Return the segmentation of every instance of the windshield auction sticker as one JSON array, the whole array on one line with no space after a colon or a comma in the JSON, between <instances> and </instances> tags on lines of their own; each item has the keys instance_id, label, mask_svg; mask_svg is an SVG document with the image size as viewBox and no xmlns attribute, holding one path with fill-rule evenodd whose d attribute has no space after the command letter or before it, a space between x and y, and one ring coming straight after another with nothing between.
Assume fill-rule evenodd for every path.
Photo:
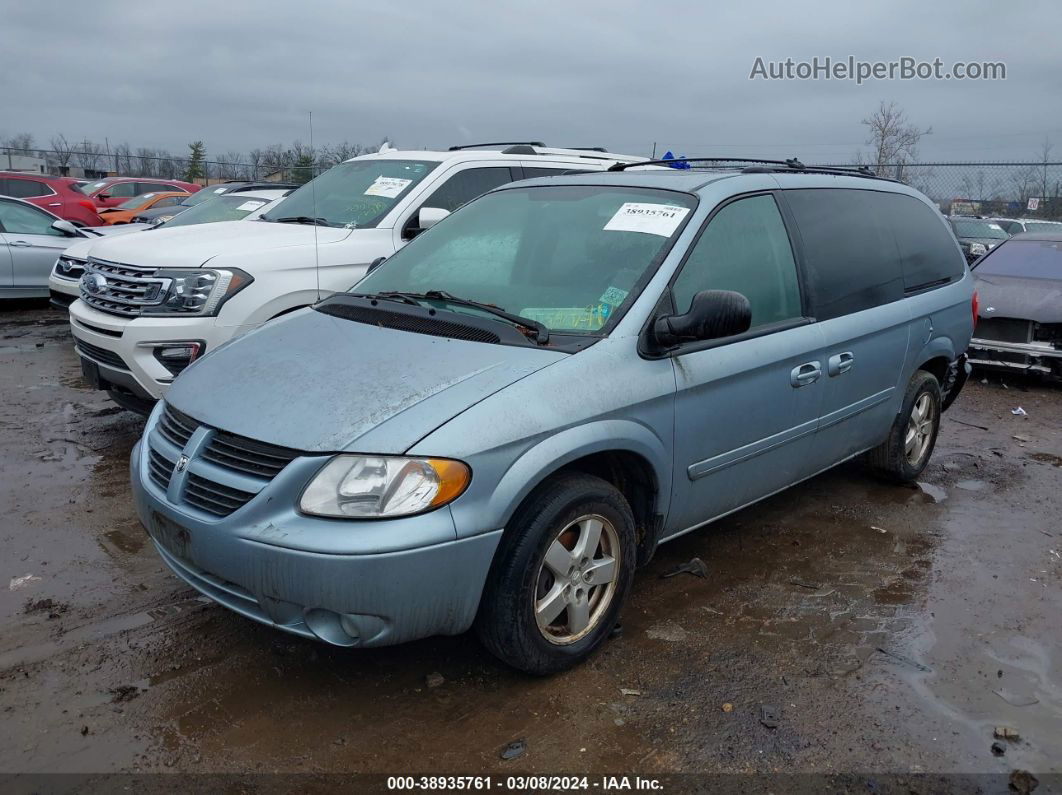
<instances>
[{"instance_id":1,"label":"windshield auction sticker","mask_svg":"<svg viewBox=\"0 0 1062 795\"><path fill-rule=\"evenodd\" d=\"M633 231L669 237L675 230L689 212L687 207L649 203L627 202L622 205L603 228L606 231Z\"/></svg>"},{"instance_id":2,"label":"windshield auction sticker","mask_svg":"<svg viewBox=\"0 0 1062 795\"><path fill-rule=\"evenodd\" d=\"M364 191L364 195L369 196L379 196L389 198L396 198L413 180L407 179L378 176L372 184Z\"/></svg>"},{"instance_id":3,"label":"windshield auction sticker","mask_svg":"<svg viewBox=\"0 0 1062 795\"><path fill-rule=\"evenodd\" d=\"M264 205L266 202L255 201L247 201L238 206L237 210L250 212L256 210Z\"/></svg>"}]
</instances>

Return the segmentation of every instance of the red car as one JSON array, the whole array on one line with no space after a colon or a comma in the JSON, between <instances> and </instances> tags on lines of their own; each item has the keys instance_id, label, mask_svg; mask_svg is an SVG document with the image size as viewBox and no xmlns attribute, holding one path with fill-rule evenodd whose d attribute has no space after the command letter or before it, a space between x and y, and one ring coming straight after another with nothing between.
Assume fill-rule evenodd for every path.
<instances>
[{"instance_id":1,"label":"red car","mask_svg":"<svg viewBox=\"0 0 1062 795\"><path fill-rule=\"evenodd\" d=\"M0 195L22 199L42 208L65 220L86 226L97 226L102 224L93 201L76 186L85 184L86 181L72 178L10 172L0 172Z\"/></svg>"},{"instance_id":2,"label":"red car","mask_svg":"<svg viewBox=\"0 0 1062 795\"><path fill-rule=\"evenodd\" d=\"M132 198L149 192L170 191L183 191L189 193L197 192L201 186L184 181L126 177L110 177L95 181L91 181L81 188L82 193L90 198L98 208L117 206Z\"/></svg>"}]
</instances>

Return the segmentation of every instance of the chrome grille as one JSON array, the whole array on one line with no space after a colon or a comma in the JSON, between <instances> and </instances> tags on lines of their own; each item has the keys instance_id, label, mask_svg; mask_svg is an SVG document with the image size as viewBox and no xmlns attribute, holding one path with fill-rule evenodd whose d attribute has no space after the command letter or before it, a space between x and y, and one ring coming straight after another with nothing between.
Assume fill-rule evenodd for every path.
<instances>
[{"instance_id":1,"label":"chrome grille","mask_svg":"<svg viewBox=\"0 0 1062 795\"><path fill-rule=\"evenodd\" d=\"M80 297L86 304L101 311L125 317L139 316L144 306L155 306L161 303L169 286L169 279L154 277L158 269L127 265L100 260L90 259L86 265L80 288ZM103 284L93 291L86 288L86 280L95 276L102 277Z\"/></svg>"}]
</instances>

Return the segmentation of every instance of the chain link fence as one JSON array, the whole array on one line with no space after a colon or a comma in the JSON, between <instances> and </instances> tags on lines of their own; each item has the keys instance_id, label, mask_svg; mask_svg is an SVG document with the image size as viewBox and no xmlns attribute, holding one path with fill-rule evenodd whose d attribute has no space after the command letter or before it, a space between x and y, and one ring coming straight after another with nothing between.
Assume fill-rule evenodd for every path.
<instances>
[{"instance_id":1,"label":"chain link fence","mask_svg":"<svg viewBox=\"0 0 1062 795\"><path fill-rule=\"evenodd\" d=\"M880 165L872 168L878 175L898 180L923 192L946 214L978 215L1062 220L1062 162L925 162ZM148 150L106 152L90 150L31 150L0 147L0 170L12 170L98 179L109 175L183 180L189 173L189 160L185 157L153 154ZM234 160L207 160L200 163L201 175L190 180L204 185L231 180L252 180L303 184L340 161L287 152L287 162L278 159L278 153L257 162ZM862 164L817 164L858 169Z\"/></svg>"}]
</instances>

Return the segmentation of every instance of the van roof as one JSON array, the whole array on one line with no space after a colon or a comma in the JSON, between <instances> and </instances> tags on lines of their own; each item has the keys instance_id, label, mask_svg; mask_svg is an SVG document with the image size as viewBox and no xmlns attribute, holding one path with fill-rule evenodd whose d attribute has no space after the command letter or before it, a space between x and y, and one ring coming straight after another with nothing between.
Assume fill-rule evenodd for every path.
<instances>
[{"instance_id":1,"label":"van roof","mask_svg":"<svg viewBox=\"0 0 1062 795\"><path fill-rule=\"evenodd\" d=\"M742 182L754 182L762 189L764 177L772 178L783 188L814 188L825 187L866 189L919 195L916 191L900 183L856 174L771 171L749 171L742 169L714 169L706 170L663 168L654 166L636 167L620 171L593 172L531 179L508 184L496 189L500 190L515 186L566 184L597 185L619 185L674 190L693 193L722 180L739 180L734 186L737 193Z\"/></svg>"}]
</instances>

